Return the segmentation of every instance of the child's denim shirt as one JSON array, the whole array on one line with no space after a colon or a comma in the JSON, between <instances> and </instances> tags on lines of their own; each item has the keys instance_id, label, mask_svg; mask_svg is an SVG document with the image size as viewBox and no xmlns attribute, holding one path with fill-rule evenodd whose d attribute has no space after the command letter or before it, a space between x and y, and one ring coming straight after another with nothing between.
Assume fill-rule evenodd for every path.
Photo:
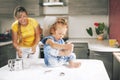
<instances>
[{"instance_id":1,"label":"child's denim shirt","mask_svg":"<svg viewBox=\"0 0 120 80\"><path fill-rule=\"evenodd\" d=\"M59 56L59 50L57 49L52 48L49 44L46 44L47 39L51 39L55 42L59 44L64 44L65 43L63 39L57 40L57 42L53 36L48 36L44 38L43 38L41 42L44 44L44 54L47 55L55 56Z\"/></svg>"},{"instance_id":2,"label":"child's denim shirt","mask_svg":"<svg viewBox=\"0 0 120 80\"><path fill-rule=\"evenodd\" d=\"M76 57L74 53L72 53L68 56L60 56L59 54L59 50L57 49L52 48L50 45L46 44L46 40L49 39L50 39L59 44L65 44L64 40L62 39L56 41L54 37L52 36L47 36L49 37L45 37L43 40L42 38L42 42L44 45L44 60L46 65L49 66L59 66L66 63L67 62L71 61L72 60L76 59Z\"/></svg>"}]
</instances>

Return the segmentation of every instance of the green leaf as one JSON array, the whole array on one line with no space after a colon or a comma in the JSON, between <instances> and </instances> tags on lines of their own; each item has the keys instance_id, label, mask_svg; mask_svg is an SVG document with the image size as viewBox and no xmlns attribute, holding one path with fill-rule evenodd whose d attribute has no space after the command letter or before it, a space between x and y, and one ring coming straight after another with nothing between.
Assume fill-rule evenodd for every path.
<instances>
[{"instance_id":1,"label":"green leaf","mask_svg":"<svg viewBox=\"0 0 120 80\"><path fill-rule=\"evenodd\" d=\"M90 26L87 30L86 28L87 33L91 36L93 36L93 32L91 27Z\"/></svg>"},{"instance_id":2,"label":"green leaf","mask_svg":"<svg viewBox=\"0 0 120 80\"><path fill-rule=\"evenodd\" d=\"M97 28L95 28L97 35L101 34L100 33L99 29Z\"/></svg>"},{"instance_id":3,"label":"green leaf","mask_svg":"<svg viewBox=\"0 0 120 80\"><path fill-rule=\"evenodd\" d=\"M98 30L102 32L105 28L105 24L104 23L100 23L98 27Z\"/></svg>"}]
</instances>

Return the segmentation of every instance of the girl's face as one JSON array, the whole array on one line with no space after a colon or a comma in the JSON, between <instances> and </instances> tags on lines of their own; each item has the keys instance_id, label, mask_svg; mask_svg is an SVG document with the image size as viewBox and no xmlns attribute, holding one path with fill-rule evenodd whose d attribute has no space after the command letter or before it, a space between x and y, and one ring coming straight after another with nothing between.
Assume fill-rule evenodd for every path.
<instances>
[{"instance_id":1,"label":"girl's face","mask_svg":"<svg viewBox=\"0 0 120 80\"><path fill-rule=\"evenodd\" d=\"M26 26L28 23L28 17L26 13L24 12L20 12L18 13L16 18L21 25Z\"/></svg>"},{"instance_id":2,"label":"girl's face","mask_svg":"<svg viewBox=\"0 0 120 80\"><path fill-rule=\"evenodd\" d=\"M55 35L54 36L56 40L62 39L66 34L67 30L66 26L59 25L61 26L57 28L55 32Z\"/></svg>"}]
</instances>

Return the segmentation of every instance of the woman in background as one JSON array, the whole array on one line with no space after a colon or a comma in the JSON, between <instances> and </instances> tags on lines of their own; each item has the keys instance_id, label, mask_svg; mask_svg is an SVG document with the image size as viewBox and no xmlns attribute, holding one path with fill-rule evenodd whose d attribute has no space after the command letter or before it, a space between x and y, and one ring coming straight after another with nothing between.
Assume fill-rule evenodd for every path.
<instances>
[{"instance_id":1,"label":"woman in background","mask_svg":"<svg viewBox=\"0 0 120 80\"><path fill-rule=\"evenodd\" d=\"M14 13L14 17L16 20L12 25L12 36L13 46L15 47L18 59L19 58L38 58L39 56L39 49L38 44L40 40L40 35L42 34L42 30L40 26L36 20L32 18L28 17L28 14L25 8L21 6L19 6L15 8Z\"/></svg>"}]
</instances>

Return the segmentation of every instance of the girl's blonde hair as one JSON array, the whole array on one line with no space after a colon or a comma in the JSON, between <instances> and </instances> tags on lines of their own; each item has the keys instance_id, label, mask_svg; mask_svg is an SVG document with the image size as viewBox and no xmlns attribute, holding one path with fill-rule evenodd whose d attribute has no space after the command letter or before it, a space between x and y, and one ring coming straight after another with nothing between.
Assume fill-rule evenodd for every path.
<instances>
[{"instance_id":1,"label":"girl's blonde hair","mask_svg":"<svg viewBox=\"0 0 120 80\"><path fill-rule=\"evenodd\" d=\"M57 17L53 19L52 20L56 19L55 20L53 23L53 24L46 25L45 23L43 33L44 36L42 37L48 36L52 34L53 34L53 32L57 29L57 25L61 25L64 26L64 24L67 28L68 24L67 26L67 20L65 18L61 17Z\"/></svg>"},{"instance_id":2,"label":"girl's blonde hair","mask_svg":"<svg viewBox=\"0 0 120 80\"><path fill-rule=\"evenodd\" d=\"M55 30L56 30L58 25L67 26L64 28L68 28L67 22L64 18L58 17L56 21L50 28L50 32L48 33L53 34Z\"/></svg>"}]
</instances>

